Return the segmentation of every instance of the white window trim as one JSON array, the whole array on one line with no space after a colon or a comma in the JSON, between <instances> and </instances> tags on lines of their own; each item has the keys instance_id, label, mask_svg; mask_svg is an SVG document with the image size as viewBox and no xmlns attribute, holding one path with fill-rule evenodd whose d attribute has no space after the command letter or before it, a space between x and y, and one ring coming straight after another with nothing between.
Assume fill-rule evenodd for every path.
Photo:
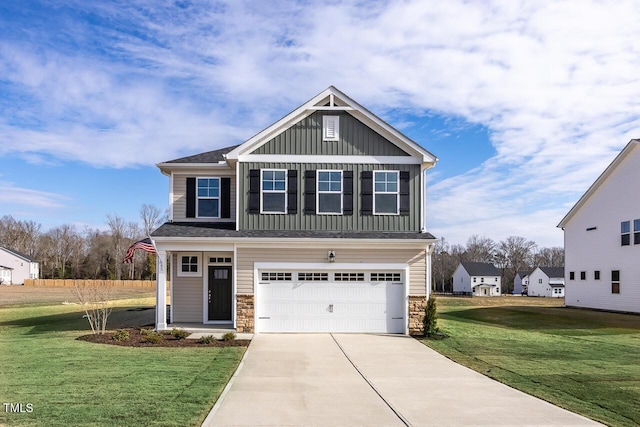
<instances>
[{"instance_id":1,"label":"white window trim","mask_svg":"<svg viewBox=\"0 0 640 427\"><path fill-rule=\"evenodd\" d=\"M323 141L339 141L339 133L340 124L339 120L340 116L325 115L323 118ZM329 123L334 122L333 131L334 129L333 135L330 135L328 131L329 127Z\"/></svg>"},{"instance_id":2,"label":"white window trim","mask_svg":"<svg viewBox=\"0 0 640 427\"><path fill-rule=\"evenodd\" d=\"M182 277L202 277L202 253L198 252L179 252L177 259L177 276ZM182 272L182 257L184 256L193 257L197 257L197 272Z\"/></svg>"},{"instance_id":3,"label":"white window trim","mask_svg":"<svg viewBox=\"0 0 640 427\"><path fill-rule=\"evenodd\" d=\"M221 199L220 195L221 189L221 181L220 177L196 177L196 218L206 218L221 219ZM198 194L198 183L200 179L216 179L218 182L218 197L200 197ZM201 199L208 200L218 200L218 216L199 216L199 204Z\"/></svg>"},{"instance_id":4,"label":"white window trim","mask_svg":"<svg viewBox=\"0 0 640 427\"><path fill-rule=\"evenodd\" d=\"M288 199L287 195L288 189L288 170L284 169L260 169L260 214L286 214L288 207ZM263 171L284 171L285 175L285 190L263 190ZM284 209L282 212L276 211L265 211L263 208L263 194L266 193L284 193Z\"/></svg>"},{"instance_id":5,"label":"white window trim","mask_svg":"<svg viewBox=\"0 0 640 427\"><path fill-rule=\"evenodd\" d=\"M398 216L400 213L400 182L399 171L391 170L381 170L377 171L373 171L373 215L385 215ZM388 191L380 192L376 191L375 187L376 181L376 174L384 173L388 173L393 171L397 177L397 192L386 192ZM396 194L396 213L380 213L376 212L376 194Z\"/></svg>"},{"instance_id":6,"label":"white window trim","mask_svg":"<svg viewBox=\"0 0 640 427\"><path fill-rule=\"evenodd\" d=\"M328 169L328 170L322 169L324 170L316 170L316 215L343 215L344 207L344 181L343 170L334 170ZM339 194L335 191L319 191L319 176L320 172L339 172L340 174L341 189L340 193L340 212L320 212L320 194Z\"/></svg>"}]
</instances>

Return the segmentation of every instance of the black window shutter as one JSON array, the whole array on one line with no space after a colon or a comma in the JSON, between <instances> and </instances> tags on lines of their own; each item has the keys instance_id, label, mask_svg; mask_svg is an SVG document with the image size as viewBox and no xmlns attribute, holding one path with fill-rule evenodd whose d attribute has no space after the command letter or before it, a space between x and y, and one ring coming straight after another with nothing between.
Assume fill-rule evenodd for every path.
<instances>
[{"instance_id":1,"label":"black window shutter","mask_svg":"<svg viewBox=\"0 0 640 427\"><path fill-rule=\"evenodd\" d=\"M373 215L373 171L361 171L361 184L362 188L361 192L362 200L361 215Z\"/></svg>"},{"instance_id":2,"label":"black window shutter","mask_svg":"<svg viewBox=\"0 0 640 427\"><path fill-rule=\"evenodd\" d=\"M306 170L305 173L304 197L305 205L305 214L309 214L316 215L316 170Z\"/></svg>"},{"instance_id":3,"label":"black window shutter","mask_svg":"<svg viewBox=\"0 0 640 427\"><path fill-rule=\"evenodd\" d=\"M400 171L400 214L405 216L410 214L410 173L407 171Z\"/></svg>"},{"instance_id":4,"label":"black window shutter","mask_svg":"<svg viewBox=\"0 0 640 427\"><path fill-rule=\"evenodd\" d=\"M231 179L227 177L220 178L220 200L221 212L220 214L221 218L231 218Z\"/></svg>"},{"instance_id":5,"label":"black window shutter","mask_svg":"<svg viewBox=\"0 0 640 427\"><path fill-rule=\"evenodd\" d=\"M287 177L287 214L297 214L297 201L298 179L297 181L298 174L298 170L288 170Z\"/></svg>"},{"instance_id":6,"label":"black window shutter","mask_svg":"<svg viewBox=\"0 0 640 427\"><path fill-rule=\"evenodd\" d=\"M196 178L192 177L188 177L186 180L186 218L196 218Z\"/></svg>"},{"instance_id":7,"label":"black window shutter","mask_svg":"<svg viewBox=\"0 0 640 427\"><path fill-rule=\"evenodd\" d=\"M353 215L353 171L343 171L343 215Z\"/></svg>"},{"instance_id":8,"label":"black window shutter","mask_svg":"<svg viewBox=\"0 0 640 427\"><path fill-rule=\"evenodd\" d=\"M253 214L260 213L260 169L250 169L249 172L249 192L248 209L248 213Z\"/></svg>"}]
</instances>

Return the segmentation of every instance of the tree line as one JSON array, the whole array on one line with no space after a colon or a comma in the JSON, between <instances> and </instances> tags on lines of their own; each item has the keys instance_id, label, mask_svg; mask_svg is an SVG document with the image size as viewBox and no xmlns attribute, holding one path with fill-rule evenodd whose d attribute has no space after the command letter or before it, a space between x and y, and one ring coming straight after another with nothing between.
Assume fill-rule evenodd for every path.
<instances>
[{"instance_id":1,"label":"tree line","mask_svg":"<svg viewBox=\"0 0 640 427\"><path fill-rule=\"evenodd\" d=\"M534 242L518 236L511 236L502 241L498 242L483 236L473 235L467 240L466 245L455 244L451 245L443 238L439 239L432 255L432 290L446 292L452 291L452 276L457 266L462 262L477 262L492 263L501 271L502 281L502 293L509 293L513 291L514 279L518 271L532 270L537 266L550 267L564 267L564 247L545 247L539 248Z\"/></svg>"},{"instance_id":2,"label":"tree line","mask_svg":"<svg viewBox=\"0 0 640 427\"><path fill-rule=\"evenodd\" d=\"M0 218L0 246L23 253L37 260L40 264L40 279L102 279L121 280L125 279L148 280L155 280L155 255L137 250L132 264L122 264L127 248L133 243L146 237L166 219L166 214L153 205L143 204L139 210L140 223L126 221L116 214L107 215L106 220L107 229L103 230L86 227L80 230L74 224L65 224L43 231L42 225L33 221L17 220L10 215L6 215Z\"/></svg>"}]
</instances>

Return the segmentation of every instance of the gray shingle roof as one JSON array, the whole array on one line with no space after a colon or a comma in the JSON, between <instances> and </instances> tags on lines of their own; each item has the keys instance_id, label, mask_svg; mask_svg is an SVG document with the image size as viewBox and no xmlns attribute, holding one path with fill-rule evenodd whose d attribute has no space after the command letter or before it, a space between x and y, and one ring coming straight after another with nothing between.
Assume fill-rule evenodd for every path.
<instances>
[{"instance_id":1,"label":"gray shingle roof","mask_svg":"<svg viewBox=\"0 0 640 427\"><path fill-rule=\"evenodd\" d=\"M152 233L152 237L170 237L239 238L325 238L352 239L395 239L418 240L436 239L431 233L409 232L397 232L323 231L301 230L235 230L235 223L210 223L188 222L174 222L164 224Z\"/></svg>"},{"instance_id":2,"label":"gray shingle roof","mask_svg":"<svg viewBox=\"0 0 640 427\"><path fill-rule=\"evenodd\" d=\"M517 273L521 279L522 278L523 278L530 275L532 271L533 270L521 270L523 271L518 271Z\"/></svg>"},{"instance_id":3,"label":"gray shingle roof","mask_svg":"<svg viewBox=\"0 0 640 427\"><path fill-rule=\"evenodd\" d=\"M20 252L4 247L0 246L0 249L3 249L8 252L14 255L15 256L22 258L30 262L38 262L36 259L29 256Z\"/></svg>"},{"instance_id":4,"label":"gray shingle roof","mask_svg":"<svg viewBox=\"0 0 640 427\"><path fill-rule=\"evenodd\" d=\"M550 278L564 278L564 267L538 267Z\"/></svg>"},{"instance_id":5,"label":"gray shingle roof","mask_svg":"<svg viewBox=\"0 0 640 427\"><path fill-rule=\"evenodd\" d=\"M225 160L223 155L228 153L239 146L237 145L233 146L227 147L216 150L176 159L165 162L163 163L217 163Z\"/></svg>"},{"instance_id":6,"label":"gray shingle roof","mask_svg":"<svg viewBox=\"0 0 640 427\"><path fill-rule=\"evenodd\" d=\"M461 264L470 276L501 276L500 272L494 265L490 263L472 262L462 262Z\"/></svg>"}]
</instances>

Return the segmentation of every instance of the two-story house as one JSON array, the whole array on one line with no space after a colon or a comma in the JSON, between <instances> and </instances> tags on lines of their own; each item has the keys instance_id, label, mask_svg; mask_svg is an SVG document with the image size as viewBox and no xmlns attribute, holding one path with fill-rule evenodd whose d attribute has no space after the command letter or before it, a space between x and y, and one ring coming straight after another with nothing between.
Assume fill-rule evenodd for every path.
<instances>
[{"instance_id":1,"label":"two-story house","mask_svg":"<svg viewBox=\"0 0 640 427\"><path fill-rule=\"evenodd\" d=\"M640 194L638 184L640 180L640 139L634 139L629 142L571 209L558 225L564 230L565 256L565 304L569 306L640 313L640 208Z\"/></svg>"},{"instance_id":2,"label":"two-story house","mask_svg":"<svg viewBox=\"0 0 640 427\"><path fill-rule=\"evenodd\" d=\"M501 273L492 263L472 262L461 262L455 270L453 274L453 293L475 296L501 296Z\"/></svg>"},{"instance_id":3,"label":"two-story house","mask_svg":"<svg viewBox=\"0 0 640 427\"><path fill-rule=\"evenodd\" d=\"M22 285L26 279L35 279L39 278L39 262L35 259L27 255L5 247L0 247L0 284L5 284Z\"/></svg>"},{"instance_id":4,"label":"two-story house","mask_svg":"<svg viewBox=\"0 0 640 427\"><path fill-rule=\"evenodd\" d=\"M294 111L241 144L158 164L158 168L170 178L170 220L152 233L158 256L156 328L165 330L177 322L232 326L239 332L352 332L419 333L430 281L430 257L436 238L426 231L426 171L438 161L435 156L334 87L330 87ZM167 274L171 274L169 325L164 314Z\"/></svg>"},{"instance_id":5,"label":"two-story house","mask_svg":"<svg viewBox=\"0 0 640 427\"><path fill-rule=\"evenodd\" d=\"M519 294L526 295L528 291L529 281L529 275L531 274L531 270L524 270L517 272L514 278L514 285L513 294Z\"/></svg>"},{"instance_id":6,"label":"two-story house","mask_svg":"<svg viewBox=\"0 0 640 427\"><path fill-rule=\"evenodd\" d=\"M561 298L565 296L565 292L564 267L537 267L529 276L529 282L527 292L527 296L550 297L554 297Z\"/></svg>"}]
</instances>

